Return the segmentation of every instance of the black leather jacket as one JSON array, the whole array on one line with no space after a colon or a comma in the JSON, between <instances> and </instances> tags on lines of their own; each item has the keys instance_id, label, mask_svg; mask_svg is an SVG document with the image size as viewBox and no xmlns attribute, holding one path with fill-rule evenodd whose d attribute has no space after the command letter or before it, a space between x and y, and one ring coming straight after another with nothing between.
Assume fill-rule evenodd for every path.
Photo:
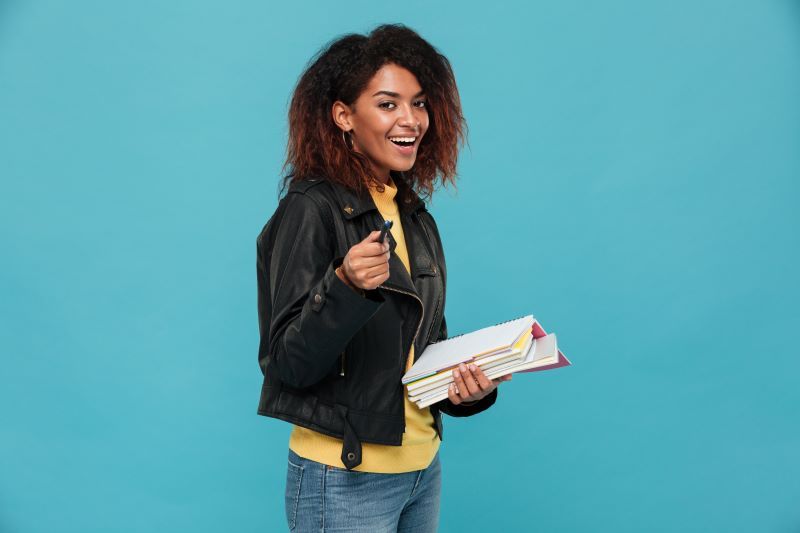
<instances>
[{"instance_id":1,"label":"black leather jacket","mask_svg":"<svg viewBox=\"0 0 800 533\"><path fill-rule=\"evenodd\" d=\"M287 421L343 440L342 462L349 470L361 463L361 442L400 446L405 428L403 375L412 341L417 357L429 343L446 338L445 305L446 271L443 249L435 222L416 193L407 201L401 201L408 187L399 173L395 178L400 216L409 255L411 276L394 251L396 243L390 233L390 278L382 285L361 295L344 284L334 273L349 249L384 222L370 195L360 195L325 179L293 181L275 213L257 238L258 312L261 339L258 358L264 379L257 413ZM452 416L468 416L483 411L496 401L497 390L476 403L465 407L444 400L431 406L438 436L442 437L441 411Z\"/></svg>"}]
</instances>

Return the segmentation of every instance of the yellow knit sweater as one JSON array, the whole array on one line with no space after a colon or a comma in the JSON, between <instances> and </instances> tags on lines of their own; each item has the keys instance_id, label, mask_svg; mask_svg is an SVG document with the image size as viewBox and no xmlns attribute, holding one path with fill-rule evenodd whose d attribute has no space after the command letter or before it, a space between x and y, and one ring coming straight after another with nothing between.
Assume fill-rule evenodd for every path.
<instances>
[{"instance_id":1,"label":"yellow knit sweater","mask_svg":"<svg viewBox=\"0 0 800 533\"><path fill-rule=\"evenodd\" d=\"M406 427L401 446L394 446L366 443L362 443L362 462L354 470L363 472L390 473L408 472L428 468L439 448L440 442L434 426L434 420L429 408L420 409L408 399L407 390L404 401ZM291 450L301 456L321 463L344 468L340 458L342 447L342 440L295 425L290 437L289 446ZM385 220L390 218L394 222L391 232L396 242L395 252L408 271L410 271L409 259L395 196L398 191L391 177L382 194L371 186L370 192L376 206ZM412 344L407 363L407 370L413 362L414 348Z\"/></svg>"}]
</instances>

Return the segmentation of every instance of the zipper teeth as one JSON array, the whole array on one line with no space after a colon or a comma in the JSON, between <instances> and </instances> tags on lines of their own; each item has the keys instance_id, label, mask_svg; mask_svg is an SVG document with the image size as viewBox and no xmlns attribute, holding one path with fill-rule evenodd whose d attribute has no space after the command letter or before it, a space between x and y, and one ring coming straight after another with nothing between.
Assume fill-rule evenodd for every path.
<instances>
[{"instance_id":1,"label":"zipper teeth","mask_svg":"<svg viewBox=\"0 0 800 533\"><path fill-rule=\"evenodd\" d=\"M424 305L419 297L412 293L398 289L395 289L384 285L380 285L379 287L392 291L408 295L413 297L419 302L421 310L421 316L417 326L416 331L412 340L412 347L414 347L414 344L422 324L424 320ZM407 358L407 354L403 357Z\"/></svg>"},{"instance_id":2,"label":"zipper teeth","mask_svg":"<svg viewBox=\"0 0 800 533\"><path fill-rule=\"evenodd\" d=\"M429 246L429 251L434 251L430 249L430 244L432 241L426 227L426 224L422 217L416 212L414 212L414 216L425 234L426 238L426 242ZM430 333L431 333L436 322L436 320L442 300L443 292L440 292L439 295L431 324L431 328L428 333L428 338L430 338ZM438 258L438 254L434 253L432 255ZM444 292L444 285L443 290Z\"/></svg>"},{"instance_id":3,"label":"zipper teeth","mask_svg":"<svg viewBox=\"0 0 800 533\"><path fill-rule=\"evenodd\" d=\"M440 303L442 298L440 292L440 294L437 300L437 303L433 317L433 320L432 320L430 329L428 333L428 339L430 339L431 335L431 333L435 325L438 314ZM437 337L436 341L438 341L438 334Z\"/></svg>"}]
</instances>

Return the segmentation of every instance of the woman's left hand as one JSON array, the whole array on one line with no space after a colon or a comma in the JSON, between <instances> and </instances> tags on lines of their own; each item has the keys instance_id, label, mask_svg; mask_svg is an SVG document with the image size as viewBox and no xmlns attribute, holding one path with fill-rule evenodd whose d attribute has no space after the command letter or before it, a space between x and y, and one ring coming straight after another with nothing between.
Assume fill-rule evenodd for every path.
<instances>
[{"instance_id":1,"label":"woman's left hand","mask_svg":"<svg viewBox=\"0 0 800 533\"><path fill-rule=\"evenodd\" d=\"M475 402L490 394L500 383L512 380L512 374L505 375L493 380L489 380L480 368L473 364L466 365L461 363L458 368L454 369L453 374L455 383L451 384L448 390L448 398L455 405Z\"/></svg>"}]
</instances>

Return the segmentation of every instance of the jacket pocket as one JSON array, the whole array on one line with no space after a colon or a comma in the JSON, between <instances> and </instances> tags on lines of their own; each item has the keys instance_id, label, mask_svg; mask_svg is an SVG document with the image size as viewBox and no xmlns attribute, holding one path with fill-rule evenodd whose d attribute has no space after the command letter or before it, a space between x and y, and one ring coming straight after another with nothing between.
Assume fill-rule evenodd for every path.
<instances>
[{"instance_id":1,"label":"jacket pocket","mask_svg":"<svg viewBox=\"0 0 800 533\"><path fill-rule=\"evenodd\" d=\"M439 274L439 270L437 266L433 263L427 266L417 267L415 271L415 277L437 277Z\"/></svg>"}]
</instances>

